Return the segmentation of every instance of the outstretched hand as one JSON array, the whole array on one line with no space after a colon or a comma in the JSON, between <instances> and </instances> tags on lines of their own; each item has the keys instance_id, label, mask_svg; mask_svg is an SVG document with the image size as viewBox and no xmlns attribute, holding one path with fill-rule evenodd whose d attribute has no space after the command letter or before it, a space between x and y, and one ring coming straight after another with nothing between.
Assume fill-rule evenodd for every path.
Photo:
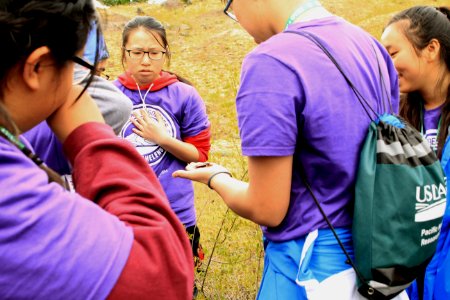
<instances>
[{"instance_id":1,"label":"outstretched hand","mask_svg":"<svg viewBox=\"0 0 450 300\"><path fill-rule=\"evenodd\" d=\"M219 172L229 172L226 168L220 165L214 163L206 162L194 162L190 163L186 166L186 170L181 170L175 171L171 176L176 177L184 178L203 183L207 184L211 176Z\"/></svg>"}]
</instances>

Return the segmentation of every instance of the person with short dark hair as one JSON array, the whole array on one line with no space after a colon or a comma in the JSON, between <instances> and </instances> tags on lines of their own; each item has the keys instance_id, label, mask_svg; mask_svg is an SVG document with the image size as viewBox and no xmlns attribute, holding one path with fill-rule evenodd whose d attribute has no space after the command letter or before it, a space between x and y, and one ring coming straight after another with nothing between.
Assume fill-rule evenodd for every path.
<instances>
[{"instance_id":1,"label":"person with short dark hair","mask_svg":"<svg viewBox=\"0 0 450 300\"><path fill-rule=\"evenodd\" d=\"M242 67L240 85L236 100L239 128L243 154L248 157L248 183L231 178L228 170L219 165L205 166L193 163L184 171L177 171L172 175L199 181L216 190L230 208L239 215L261 225L266 242L264 269L258 299L354 299L358 297L355 274L314 201L301 178L303 170L323 208L347 250L353 256L352 236L351 232L355 182L360 152L368 130L370 119L347 82L333 63L317 45L307 38L296 33L308 32L317 36L340 64L371 107L381 114L388 111L388 103L382 101L381 95L387 94L395 113L398 109L398 84L394 67L385 49L372 37L361 29L330 13L317 0L227 0L224 12L243 27L254 39L258 46L245 57Z\"/></svg>"}]
</instances>

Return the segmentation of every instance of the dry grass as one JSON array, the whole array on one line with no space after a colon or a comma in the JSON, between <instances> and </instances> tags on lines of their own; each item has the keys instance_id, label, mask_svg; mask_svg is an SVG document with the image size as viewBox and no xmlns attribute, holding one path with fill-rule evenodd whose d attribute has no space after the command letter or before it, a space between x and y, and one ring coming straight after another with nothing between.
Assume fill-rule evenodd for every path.
<instances>
[{"instance_id":1,"label":"dry grass","mask_svg":"<svg viewBox=\"0 0 450 300\"><path fill-rule=\"evenodd\" d=\"M108 74L114 79L123 71L120 60L121 32L124 24L130 19L139 14L154 16L166 26L169 40L173 55L170 69L192 81L205 101L212 126L212 145L210 160L220 163L228 167L236 177L246 179L246 160L240 155L240 144L237 126L234 99L238 87L240 65L244 55L255 46L253 41L240 26L224 16L222 12L223 4L218 0L192 0L193 4L188 6L178 4L173 0L169 6L159 6L134 3L127 5L113 7L102 13L106 25L104 30L111 57L107 69ZM229 211L217 195L204 186L196 185L196 204L198 220L202 235L201 239L206 255L203 267L208 273L197 273L197 285L204 291L198 299L255 299L262 270L263 257L260 228ZM337 1L323 0L323 4L331 11L362 27L378 38L385 23L393 13L413 5L444 5L447 0L396 0L388 1L378 0L366 1L362 4L360 0Z\"/></svg>"}]
</instances>

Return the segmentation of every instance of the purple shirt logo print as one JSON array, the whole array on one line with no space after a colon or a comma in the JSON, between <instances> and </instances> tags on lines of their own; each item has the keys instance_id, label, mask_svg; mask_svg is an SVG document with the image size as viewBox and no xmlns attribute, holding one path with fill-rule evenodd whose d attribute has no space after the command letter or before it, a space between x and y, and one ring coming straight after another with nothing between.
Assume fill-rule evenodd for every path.
<instances>
[{"instance_id":1,"label":"purple shirt logo print","mask_svg":"<svg viewBox=\"0 0 450 300\"><path fill-rule=\"evenodd\" d=\"M166 154L166 150L161 147L153 142L145 139L132 131L135 127L130 121L127 122L122 129L119 135L120 137L125 139L135 145L137 150L151 166L158 164ZM176 138L177 134L176 132L176 128L172 120L165 110L158 106L146 104L146 109L149 115L153 120L157 121L156 114L158 111L161 116L164 123L165 128L169 135ZM133 106L133 111L139 110L143 108L142 104Z\"/></svg>"}]
</instances>

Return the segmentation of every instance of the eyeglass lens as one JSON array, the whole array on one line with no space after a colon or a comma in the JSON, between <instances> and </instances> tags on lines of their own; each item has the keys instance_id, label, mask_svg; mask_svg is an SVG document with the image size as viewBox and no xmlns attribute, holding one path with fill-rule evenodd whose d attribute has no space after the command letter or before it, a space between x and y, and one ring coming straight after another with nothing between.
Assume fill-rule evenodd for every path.
<instances>
[{"instance_id":1,"label":"eyeglass lens","mask_svg":"<svg viewBox=\"0 0 450 300\"><path fill-rule=\"evenodd\" d=\"M134 50L126 49L126 50L128 53L130 58L138 60L143 58L146 53L148 57L148 58L152 60L161 60L165 53L165 51L150 51Z\"/></svg>"}]
</instances>

